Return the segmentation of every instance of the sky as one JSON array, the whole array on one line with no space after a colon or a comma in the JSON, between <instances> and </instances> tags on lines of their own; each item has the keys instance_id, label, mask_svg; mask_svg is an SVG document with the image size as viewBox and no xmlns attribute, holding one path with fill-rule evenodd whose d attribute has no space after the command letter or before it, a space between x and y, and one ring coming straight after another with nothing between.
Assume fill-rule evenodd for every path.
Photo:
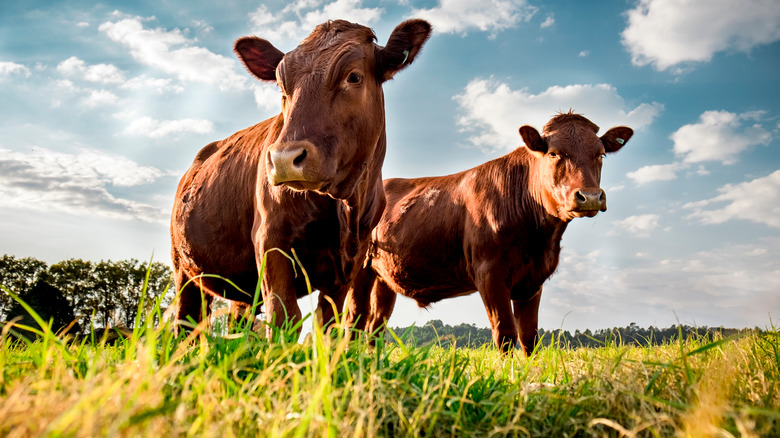
<instances>
[{"instance_id":1,"label":"sky","mask_svg":"<svg viewBox=\"0 0 780 438\"><path fill-rule=\"evenodd\" d=\"M617 125L631 126L636 133L622 150L605 158L602 179L609 209L593 218L574 219L563 236L559 269L545 284L540 310L540 326L547 329L592 330L630 325L666 327L679 323L698 326L768 327L780 319L780 3L776 0L717 0L619 0L598 2L514 0L300 0L293 2L203 1L75 1L4 1L0 6L0 252L54 263L70 258L96 260L132 258L170 263L169 218L177 183L200 148L280 112L279 88L253 79L232 53L233 42L244 35L258 35L288 53L318 24L330 19L347 19L373 28L382 46L398 23L413 16L430 20L435 32L413 64L384 85L388 144L383 177L441 176L464 170L507 153L522 144L517 129L526 124L540 128L558 112L574 110L606 130ZM390 326L420 325L431 319L488 327L488 321L478 293L420 309L409 299L399 299ZM312 299L303 298L304 313Z\"/></svg>"}]
</instances>

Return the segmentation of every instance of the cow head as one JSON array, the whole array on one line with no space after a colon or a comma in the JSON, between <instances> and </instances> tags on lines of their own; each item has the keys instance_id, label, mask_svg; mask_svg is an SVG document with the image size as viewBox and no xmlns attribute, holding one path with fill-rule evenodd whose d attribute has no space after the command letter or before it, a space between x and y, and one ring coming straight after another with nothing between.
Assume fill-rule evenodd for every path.
<instances>
[{"instance_id":1,"label":"cow head","mask_svg":"<svg viewBox=\"0 0 780 438\"><path fill-rule=\"evenodd\" d=\"M402 23L393 31L385 47L375 44L376 37L370 28L340 20L322 23L295 49L285 54L263 39L248 36L237 41L235 51L252 74L262 81L276 81L282 90L282 108L283 126L277 138L270 144L264 157L268 181L272 186L285 185L296 190L313 190L340 199L349 199L366 170L379 176L385 153L385 123L382 84L412 62L431 33L431 25L423 20L409 20Z\"/></svg>"},{"instance_id":2,"label":"cow head","mask_svg":"<svg viewBox=\"0 0 780 438\"><path fill-rule=\"evenodd\" d=\"M600 211L606 211L606 194L600 186L602 159L605 155L619 150L633 135L633 129L624 126L614 127L600 137L597 134L599 127L581 115L566 112L555 117L545 125L542 136L535 128L527 125L518 129L525 144L534 157L532 168L532 183L535 187L534 191L540 202L548 213L564 221L583 216L593 217Z\"/></svg>"}]
</instances>

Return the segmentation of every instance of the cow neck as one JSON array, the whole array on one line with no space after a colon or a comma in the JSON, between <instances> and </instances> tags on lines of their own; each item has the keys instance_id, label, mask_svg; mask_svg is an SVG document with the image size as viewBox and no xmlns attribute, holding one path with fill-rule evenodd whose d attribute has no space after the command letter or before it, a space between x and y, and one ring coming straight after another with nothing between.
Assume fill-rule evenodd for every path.
<instances>
[{"instance_id":1,"label":"cow neck","mask_svg":"<svg viewBox=\"0 0 780 438\"><path fill-rule=\"evenodd\" d=\"M383 128L373 153L368 158L374 158L375 162L370 165L368 161L364 162L359 176L350 197L342 201L345 211L345 221L341 222L341 262L340 279L347 284L347 278L351 278L356 267L363 264L367 255L367 245L360 246L360 242L367 242L368 235L383 213L384 207L384 192L378 193L377 188L383 190L381 184L376 184L377 180L381 182L381 167L383 163L386 147L386 134Z\"/></svg>"},{"instance_id":2,"label":"cow neck","mask_svg":"<svg viewBox=\"0 0 780 438\"><path fill-rule=\"evenodd\" d=\"M553 236L557 234L559 239L568 223L549 213L545 205L545 191L543 186L540 182L541 178L536 175L534 163L538 158L522 146L506 156L509 160L508 167L511 171L511 182L513 193L519 193L520 197L513 197L516 201L514 210L519 222L527 229L533 229L535 233L542 233Z\"/></svg>"}]
</instances>

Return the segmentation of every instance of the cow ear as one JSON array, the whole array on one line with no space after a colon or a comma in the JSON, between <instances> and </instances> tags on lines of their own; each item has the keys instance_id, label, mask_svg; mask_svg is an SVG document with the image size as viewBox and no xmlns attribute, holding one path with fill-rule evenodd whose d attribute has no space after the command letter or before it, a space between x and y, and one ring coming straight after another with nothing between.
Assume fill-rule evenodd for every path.
<instances>
[{"instance_id":1,"label":"cow ear","mask_svg":"<svg viewBox=\"0 0 780 438\"><path fill-rule=\"evenodd\" d=\"M533 151L538 152L543 154L547 152L548 148L546 141L544 140L536 129L528 125L525 125L521 127L520 126L519 131L520 135L524 142L527 147Z\"/></svg>"},{"instance_id":2,"label":"cow ear","mask_svg":"<svg viewBox=\"0 0 780 438\"><path fill-rule=\"evenodd\" d=\"M600 137L601 140L607 153L615 152L621 148L633 136L633 131L631 128L622 126L612 128Z\"/></svg>"},{"instance_id":3,"label":"cow ear","mask_svg":"<svg viewBox=\"0 0 780 438\"><path fill-rule=\"evenodd\" d=\"M431 25L426 21L418 19L411 19L403 22L396 27L389 38L385 47L380 49L377 60L378 73L377 77L383 82L392 78L396 73L412 63L424 44L430 36L432 29Z\"/></svg>"},{"instance_id":4,"label":"cow ear","mask_svg":"<svg viewBox=\"0 0 780 438\"><path fill-rule=\"evenodd\" d=\"M235 44L234 50L239 58L253 75L261 80L268 81L276 81L275 69L284 56L284 53L279 50L266 40L255 37L245 37L238 40Z\"/></svg>"}]
</instances>

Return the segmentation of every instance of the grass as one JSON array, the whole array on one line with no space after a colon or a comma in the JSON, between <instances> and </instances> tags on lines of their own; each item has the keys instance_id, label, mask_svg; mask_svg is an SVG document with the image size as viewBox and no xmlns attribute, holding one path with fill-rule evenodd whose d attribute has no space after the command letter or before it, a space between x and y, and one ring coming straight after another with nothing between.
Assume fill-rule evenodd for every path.
<instances>
[{"instance_id":1,"label":"grass","mask_svg":"<svg viewBox=\"0 0 780 438\"><path fill-rule=\"evenodd\" d=\"M680 339L660 347L633 347L615 343L596 348L541 347L529 358L505 355L491 347L464 349L415 346L392 333L373 348L360 341L351 341L349 331L337 328L328 336L316 328L301 344L293 341L289 331L279 330L271 341L243 328L220 336L197 330L188 338L174 338L168 324L153 325L161 317L159 302L151 313L139 316L134 331L112 343L89 337L77 341L66 335L53 333L42 319L37 328L4 326L0 343L0 436L180 436L343 437L384 436L414 437L465 436L651 436L780 436L780 333L775 329L724 339L706 336ZM20 340L11 334L22 329L38 333L36 341Z\"/></svg>"}]
</instances>

